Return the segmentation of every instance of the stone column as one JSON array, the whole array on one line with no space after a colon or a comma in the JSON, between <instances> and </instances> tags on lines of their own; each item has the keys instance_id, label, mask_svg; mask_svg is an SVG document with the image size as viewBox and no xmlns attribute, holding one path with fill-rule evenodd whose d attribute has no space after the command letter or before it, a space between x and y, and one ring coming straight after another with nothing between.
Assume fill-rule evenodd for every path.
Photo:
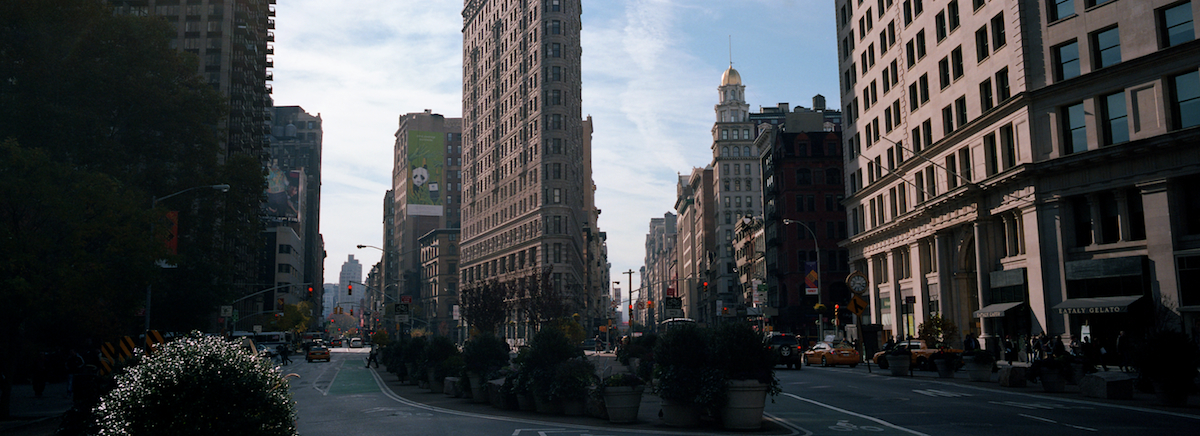
<instances>
[{"instance_id":1,"label":"stone column","mask_svg":"<svg viewBox=\"0 0 1200 436\"><path fill-rule=\"evenodd\" d=\"M1160 179L1137 184L1141 191L1147 236L1146 244L1148 257L1150 258L1155 280L1151 281L1153 299L1156 306L1161 305L1170 310L1177 310L1180 304L1180 292L1175 272L1175 264L1173 244L1172 211L1169 199L1168 180Z\"/></svg>"}]
</instances>

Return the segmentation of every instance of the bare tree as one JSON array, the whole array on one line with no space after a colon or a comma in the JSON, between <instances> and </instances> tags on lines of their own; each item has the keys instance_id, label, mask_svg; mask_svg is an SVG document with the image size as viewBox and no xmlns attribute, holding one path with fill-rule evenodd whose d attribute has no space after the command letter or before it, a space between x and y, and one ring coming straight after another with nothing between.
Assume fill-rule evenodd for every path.
<instances>
[{"instance_id":1,"label":"bare tree","mask_svg":"<svg viewBox=\"0 0 1200 436\"><path fill-rule=\"evenodd\" d=\"M482 282L478 282L473 286L463 289L461 299L463 306L463 316L468 324L484 332L496 333L497 326L505 321L511 304L511 286L506 283L501 283L495 279L490 279Z\"/></svg>"}]
</instances>

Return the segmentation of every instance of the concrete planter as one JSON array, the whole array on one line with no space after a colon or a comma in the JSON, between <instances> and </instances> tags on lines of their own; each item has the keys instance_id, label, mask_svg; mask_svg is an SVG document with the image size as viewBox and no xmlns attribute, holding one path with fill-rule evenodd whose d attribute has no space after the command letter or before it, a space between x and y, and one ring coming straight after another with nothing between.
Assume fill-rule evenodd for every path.
<instances>
[{"instance_id":1,"label":"concrete planter","mask_svg":"<svg viewBox=\"0 0 1200 436\"><path fill-rule=\"evenodd\" d=\"M987 382L991 381L992 363L979 362L972 358L965 361L967 362L965 366L970 381L977 382Z\"/></svg>"},{"instance_id":2,"label":"concrete planter","mask_svg":"<svg viewBox=\"0 0 1200 436\"><path fill-rule=\"evenodd\" d=\"M483 403L488 401L487 396L487 392L485 388L485 382L482 375L472 372L467 373L469 383L472 403Z\"/></svg>"},{"instance_id":3,"label":"concrete planter","mask_svg":"<svg viewBox=\"0 0 1200 436\"><path fill-rule=\"evenodd\" d=\"M604 398L604 404L607 411L609 421L613 423L627 423L636 422L645 386L619 386L617 387L605 387L603 396Z\"/></svg>"},{"instance_id":4,"label":"concrete planter","mask_svg":"<svg viewBox=\"0 0 1200 436\"><path fill-rule=\"evenodd\" d=\"M672 427L695 427L699 425L701 409L696 403L688 401L683 402L666 399L661 399L661 407L662 419L665 424Z\"/></svg>"},{"instance_id":5,"label":"concrete planter","mask_svg":"<svg viewBox=\"0 0 1200 436\"><path fill-rule=\"evenodd\" d=\"M911 357L908 355L886 355L885 358L888 363L888 368L892 376L908 376L911 363Z\"/></svg>"},{"instance_id":6,"label":"concrete planter","mask_svg":"<svg viewBox=\"0 0 1200 436\"><path fill-rule=\"evenodd\" d=\"M954 378L954 366L952 361L944 359L938 359L933 361L937 371L940 378Z\"/></svg>"},{"instance_id":7,"label":"concrete planter","mask_svg":"<svg viewBox=\"0 0 1200 436\"><path fill-rule=\"evenodd\" d=\"M770 386L755 380L730 380L727 384L728 400L721 412L721 420L723 428L733 430L756 430L761 428L766 395Z\"/></svg>"}]
</instances>

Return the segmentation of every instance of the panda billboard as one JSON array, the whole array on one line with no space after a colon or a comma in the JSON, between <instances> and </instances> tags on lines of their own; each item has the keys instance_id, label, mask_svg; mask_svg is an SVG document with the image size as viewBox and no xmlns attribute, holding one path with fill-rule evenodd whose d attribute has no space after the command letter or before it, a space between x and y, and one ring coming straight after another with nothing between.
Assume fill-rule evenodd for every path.
<instances>
[{"instance_id":1,"label":"panda billboard","mask_svg":"<svg viewBox=\"0 0 1200 436\"><path fill-rule=\"evenodd\" d=\"M407 146L408 169L407 204L408 215L431 216L441 216L443 212L443 197L440 183L443 179L445 154L445 141L444 134L436 132L414 131L408 131Z\"/></svg>"}]
</instances>

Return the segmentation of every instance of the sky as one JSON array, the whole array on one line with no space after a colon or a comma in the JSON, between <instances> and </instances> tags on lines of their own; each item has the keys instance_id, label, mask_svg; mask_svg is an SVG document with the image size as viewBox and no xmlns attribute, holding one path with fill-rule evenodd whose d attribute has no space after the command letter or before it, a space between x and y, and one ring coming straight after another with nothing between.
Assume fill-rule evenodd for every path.
<instances>
[{"instance_id":1,"label":"sky","mask_svg":"<svg viewBox=\"0 0 1200 436\"><path fill-rule=\"evenodd\" d=\"M722 73L732 64L742 77L751 112L785 103L812 108L812 96L823 94L829 108L840 108L834 4L832 0L582 0L582 115L593 119L593 166L600 231L606 232L612 279L625 292L631 268L636 290L650 219L673 211L678 176L711 163L711 134ZM350 254L360 261L366 274L382 255L379 250L355 248L359 244L383 246L383 196L390 187L392 149L400 115L427 109L450 118L461 117L462 0L281 0L276 4L273 95L276 106L298 106L323 120L323 176L320 232L326 245L325 281L334 282Z\"/></svg>"}]
</instances>

